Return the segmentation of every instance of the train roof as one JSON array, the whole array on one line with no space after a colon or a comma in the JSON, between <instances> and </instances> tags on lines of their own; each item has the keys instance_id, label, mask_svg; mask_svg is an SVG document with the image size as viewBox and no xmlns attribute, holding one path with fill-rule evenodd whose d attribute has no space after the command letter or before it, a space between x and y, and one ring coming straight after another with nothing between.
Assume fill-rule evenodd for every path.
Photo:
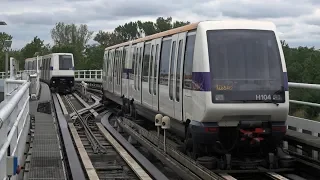
<instances>
[{"instance_id":1,"label":"train roof","mask_svg":"<svg viewBox=\"0 0 320 180\"><path fill-rule=\"evenodd\" d=\"M172 29L158 33L134 40L125 42L115 45L105 48L105 50L115 49L116 48L128 45L131 43L134 44L141 42L159 38L183 32L190 31L197 29L198 25L203 22L213 22L217 23L221 25L222 24L229 25L234 23L237 24L242 23L249 26L252 25L261 25L261 27L273 27L275 26L273 22L269 21L249 20L204 20L206 21L201 21L193 23L180 27L173 29Z\"/></svg>"},{"instance_id":2,"label":"train roof","mask_svg":"<svg viewBox=\"0 0 320 180\"><path fill-rule=\"evenodd\" d=\"M37 56L40 58L52 55L56 54L59 55L74 55L71 53L50 53L52 54L48 54L41 56ZM34 60L37 58L35 57L31 57L33 58L29 58L25 59L25 61L30 60Z\"/></svg>"},{"instance_id":3,"label":"train roof","mask_svg":"<svg viewBox=\"0 0 320 180\"><path fill-rule=\"evenodd\" d=\"M201 22L195 22L197 23L192 23L184 26L173 29L172 29L158 33L141 38L131 41L129 41L119 44L109 47L108 46L105 50L113 49L116 48L128 45L132 42L132 44L138 43L143 41L147 41L153 39L155 39L166 36L170 36L170 35L178 33L192 30L196 29L198 25Z\"/></svg>"}]
</instances>

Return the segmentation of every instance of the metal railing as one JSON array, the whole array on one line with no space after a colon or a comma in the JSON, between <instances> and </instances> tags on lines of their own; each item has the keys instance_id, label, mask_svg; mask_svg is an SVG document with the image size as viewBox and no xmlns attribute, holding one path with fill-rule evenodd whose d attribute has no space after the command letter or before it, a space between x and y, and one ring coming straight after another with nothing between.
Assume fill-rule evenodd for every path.
<instances>
[{"instance_id":1,"label":"metal railing","mask_svg":"<svg viewBox=\"0 0 320 180\"><path fill-rule=\"evenodd\" d=\"M29 94L28 89L30 85L30 82L23 80L16 80L6 79L5 82L5 91L4 91L6 98L3 102L0 103L0 168L0 180L5 179L11 175L15 175L18 164L13 162L16 158L18 163L23 161L24 161L24 155L25 145L27 140L27 136L30 124L29 109ZM8 166L10 164L13 166Z\"/></svg>"},{"instance_id":2,"label":"metal railing","mask_svg":"<svg viewBox=\"0 0 320 180\"><path fill-rule=\"evenodd\" d=\"M102 82L102 70L75 70L75 79L78 81L93 81Z\"/></svg>"},{"instance_id":3,"label":"metal railing","mask_svg":"<svg viewBox=\"0 0 320 180\"><path fill-rule=\"evenodd\" d=\"M287 123L288 129L302 133L314 136L318 138L319 138L320 128L320 122L303 118L288 115ZM289 87L292 88L318 90L320 90L320 85L316 84L298 83L293 82L289 82ZM320 104L295 100L290 99L290 103L291 103L310 106L316 107L320 107ZM294 147L296 147L296 151L297 153L302 155L304 150L303 146L293 144ZM311 157L314 159L318 160L319 158L319 153L317 150L311 149L312 150ZM287 141L284 142L284 147L287 149L290 144L289 145Z\"/></svg>"}]
</instances>

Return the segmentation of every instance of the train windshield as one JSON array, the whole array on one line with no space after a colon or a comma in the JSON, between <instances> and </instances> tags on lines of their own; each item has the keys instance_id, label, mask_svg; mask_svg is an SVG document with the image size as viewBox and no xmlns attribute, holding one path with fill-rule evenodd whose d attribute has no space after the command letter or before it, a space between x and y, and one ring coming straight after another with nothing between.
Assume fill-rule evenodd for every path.
<instances>
[{"instance_id":1,"label":"train windshield","mask_svg":"<svg viewBox=\"0 0 320 180\"><path fill-rule=\"evenodd\" d=\"M208 48L211 79L212 100L214 103L223 102L225 103L230 102L284 102L284 77L282 69L281 60L278 46L274 32L263 30L211 30L207 32Z\"/></svg>"},{"instance_id":2,"label":"train windshield","mask_svg":"<svg viewBox=\"0 0 320 180\"><path fill-rule=\"evenodd\" d=\"M72 56L70 55L59 55L59 70L72 70L73 66L72 61Z\"/></svg>"}]
</instances>

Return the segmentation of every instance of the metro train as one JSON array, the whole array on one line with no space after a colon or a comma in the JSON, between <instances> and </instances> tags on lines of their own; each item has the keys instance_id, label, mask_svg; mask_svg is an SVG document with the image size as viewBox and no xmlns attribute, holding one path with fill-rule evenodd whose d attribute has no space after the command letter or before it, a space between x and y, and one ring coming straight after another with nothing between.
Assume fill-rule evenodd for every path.
<instances>
[{"instance_id":1,"label":"metro train","mask_svg":"<svg viewBox=\"0 0 320 180\"><path fill-rule=\"evenodd\" d=\"M42 56L38 56L38 65L40 80L44 82L49 85L50 89L60 92L65 93L69 93L73 91L74 87L74 59L72 53L53 53L46 55ZM36 71L37 67L37 57L32 57L34 58L29 58L25 60L25 70L32 71Z\"/></svg>"},{"instance_id":2,"label":"metro train","mask_svg":"<svg viewBox=\"0 0 320 180\"><path fill-rule=\"evenodd\" d=\"M223 157L247 157L251 158L262 157L268 161L279 154L279 147L286 132L286 122L289 109L289 95L286 64L281 44L274 23L266 21L236 20L225 20L221 21L203 21L191 24L109 47L105 49L103 69L103 102L114 102L123 106L124 113L137 114L153 120L158 113L171 119L171 131L180 136L184 142L184 151L189 153L195 159L206 156Z\"/></svg>"}]
</instances>

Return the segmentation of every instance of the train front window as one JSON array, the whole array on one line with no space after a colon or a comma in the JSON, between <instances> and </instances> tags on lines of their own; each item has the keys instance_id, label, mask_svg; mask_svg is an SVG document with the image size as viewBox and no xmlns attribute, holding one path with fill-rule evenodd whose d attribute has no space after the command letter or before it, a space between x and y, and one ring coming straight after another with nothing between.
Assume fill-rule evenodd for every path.
<instances>
[{"instance_id":1,"label":"train front window","mask_svg":"<svg viewBox=\"0 0 320 180\"><path fill-rule=\"evenodd\" d=\"M211 30L207 32L209 59L211 79L212 100L214 103L221 102L268 102L284 102L283 77L284 77L282 69L281 60L278 46L274 32L263 30Z\"/></svg>"},{"instance_id":2,"label":"train front window","mask_svg":"<svg viewBox=\"0 0 320 180\"><path fill-rule=\"evenodd\" d=\"M73 67L72 62L72 56L70 55L59 55L59 70L72 70Z\"/></svg>"}]
</instances>

